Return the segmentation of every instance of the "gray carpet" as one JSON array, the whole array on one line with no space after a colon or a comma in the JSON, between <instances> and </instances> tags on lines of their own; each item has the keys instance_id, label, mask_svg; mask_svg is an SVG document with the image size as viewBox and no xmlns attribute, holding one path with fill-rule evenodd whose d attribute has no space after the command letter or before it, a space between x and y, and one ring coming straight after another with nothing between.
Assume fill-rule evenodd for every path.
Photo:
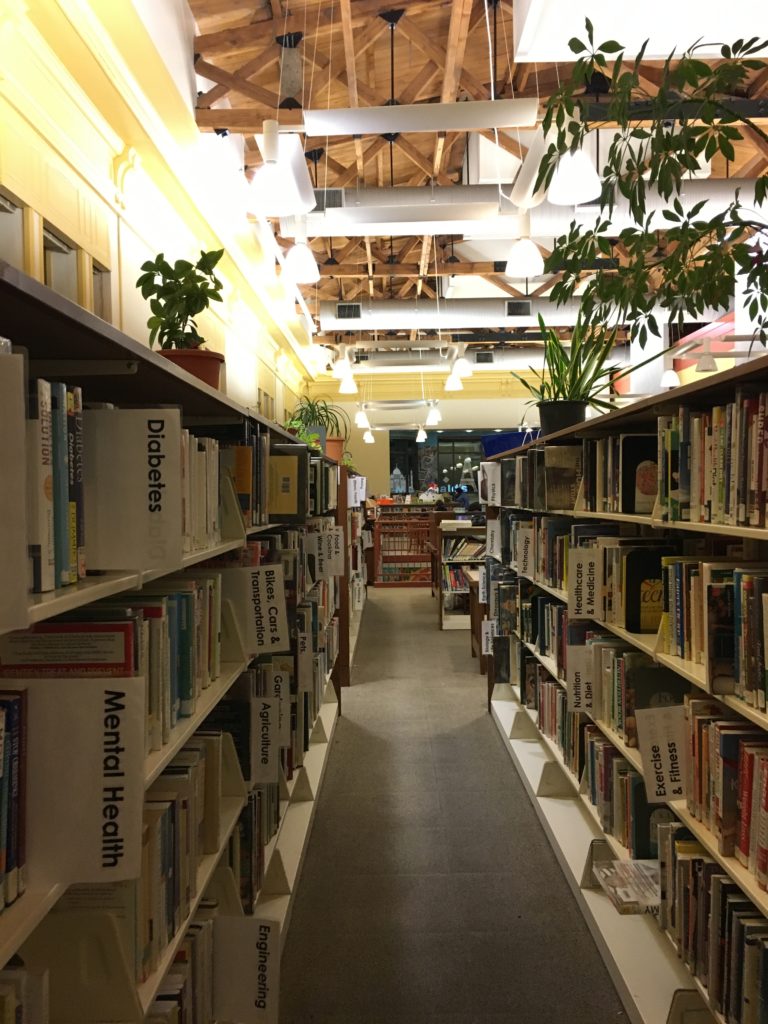
<instances>
[{"instance_id":1,"label":"gray carpet","mask_svg":"<svg viewBox=\"0 0 768 1024\"><path fill-rule=\"evenodd\" d=\"M353 671L355 685L343 693L343 716L338 724L293 911L282 964L281 1024L588 1024L614 1024L628 1020L501 739L485 708L485 681L470 656L468 632L438 632L436 604L427 590L369 590Z\"/></svg>"}]
</instances>

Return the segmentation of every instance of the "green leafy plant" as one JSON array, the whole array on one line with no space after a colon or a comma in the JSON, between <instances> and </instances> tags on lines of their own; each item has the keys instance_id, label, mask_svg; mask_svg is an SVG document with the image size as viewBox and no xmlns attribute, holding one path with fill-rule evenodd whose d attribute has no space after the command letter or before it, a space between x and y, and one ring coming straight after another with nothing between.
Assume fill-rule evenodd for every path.
<instances>
[{"instance_id":1,"label":"green leafy plant","mask_svg":"<svg viewBox=\"0 0 768 1024\"><path fill-rule=\"evenodd\" d=\"M356 472L354 461L352 454L346 449L343 454L342 465L349 470Z\"/></svg>"},{"instance_id":2,"label":"green leafy plant","mask_svg":"<svg viewBox=\"0 0 768 1024\"><path fill-rule=\"evenodd\" d=\"M657 358L662 352L656 353L639 364L623 368L608 360L616 345L617 329L585 324L580 312L572 332L570 346L565 345L557 332L547 327L540 314L539 323L544 339L544 359L542 368L529 367L536 379L533 383L512 370L512 375L532 396L529 404L552 401L583 401L602 411L613 409L612 403L600 395L614 383Z\"/></svg>"},{"instance_id":3,"label":"green leafy plant","mask_svg":"<svg viewBox=\"0 0 768 1024\"><path fill-rule=\"evenodd\" d=\"M560 275L550 297L560 305L579 293L585 323L628 324L632 337L644 345L650 333L659 334L656 309L660 306L671 321L704 319L708 312L729 310L733 300L735 271L743 275L748 313L756 324L755 337L768 342L768 250L756 239L767 227L768 173L756 178L752 197L742 197L743 187L721 211L714 214L703 201L686 210L680 198L693 171L717 153L733 163L739 140L756 141L765 151L768 135L751 117L747 91L753 77L766 73L768 62L755 56L768 46L759 36L720 46L720 57L710 65L698 55L704 43L696 42L679 57L673 53L653 75L653 86L642 64L647 42L633 61L626 61L623 45L612 39L595 46L593 25L586 19L586 40L572 38L569 45L577 58L570 75L548 100L541 128L553 139L540 165L536 188L549 184L561 154L579 150L589 132L612 127L615 133L601 168L600 216L592 228L572 222L567 234L557 238L545 271ZM612 233L611 215L620 196L626 200L635 225ZM669 207L661 210L665 232L659 235L660 218L648 212L648 196L659 196ZM592 94L598 81L608 87L607 101L599 109ZM606 257L620 256L619 267L599 266Z\"/></svg>"},{"instance_id":4,"label":"green leafy plant","mask_svg":"<svg viewBox=\"0 0 768 1024\"><path fill-rule=\"evenodd\" d=\"M294 434L300 442L307 444L311 448L320 450L320 435L314 432L309 431L306 426L301 420L290 418L285 422L285 428Z\"/></svg>"},{"instance_id":5,"label":"green leafy plant","mask_svg":"<svg viewBox=\"0 0 768 1024\"><path fill-rule=\"evenodd\" d=\"M214 269L225 252L222 250L203 252L195 265L187 260L177 260L172 266L160 252L154 260L146 261L141 268L143 272L136 282L144 298L149 300L152 314L146 322L150 332L150 347L158 340L162 349L179 348L199 348L205 341L199 334L194 318L208 307L211 301L222 301L222 282L215 276Z\"/></svg>"},{"instance_id":6,"label":"green leafy plant","mask_svg":"<svg viewBox=\"0 0 768 1024\"><path fill-rule=\"evenodd\" d=\"M327 436L338 436L347 441L350 431L350 422L345 410L328 403L325 399L312 399L305 395L300 398L298 405L291 414L291 421L296 421L307 427L315 425L325 428Z\"/></svg>"}]
</instances>

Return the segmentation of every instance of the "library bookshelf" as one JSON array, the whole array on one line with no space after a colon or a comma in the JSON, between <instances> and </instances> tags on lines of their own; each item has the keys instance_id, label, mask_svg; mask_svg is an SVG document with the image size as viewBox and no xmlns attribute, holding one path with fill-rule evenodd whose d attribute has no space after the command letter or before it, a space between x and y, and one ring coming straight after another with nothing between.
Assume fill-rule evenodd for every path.
<instances>
[{"instance_id":1,"label":"library bookshelf","mask_svg":"<svg viewBox=\"0 0 768 1024\"><path fill-rule=\"evenodd\" d=\"M274 937L270 952L278 963L340 706L342 687L349 685L350 565L351 537L347 471L324 457L313 457L283 429L205 385L107 323L0 262L0 331L23 355L23 376L18 355L0 359L0 387L9 395L20 380L41 377L81 388L86 402L118 409L173 408L190 436L225 444L247 442L267 454L260 466L265 482L257 521L247 522L233 479L217 470L218 492L210 497L209 513L218 525L212 540L178 543L179 556L158 569L133 557L126 541L126 567L90 572L77 582L41 593L28 593L26 504L23 494L5 495L3 509L15 530L4 531L0 555L13 570L0 607L0 642L62 616L92 615L94 602L118 602L130 595L154 594L172 580L219 574L222 556L238 560L252 543L296 544L299 588L291 600L318 604L320 627L309 639L310 677L299 697L310 715L292 761L280 764L274 780L280 811L277 825L260 853L262 871L248 920L268 923ZM130 956L113 913L95 904L83 913L60 908L72 882L79 890L97 880L90 877L57 877L55 856L40 857L40 848L30 844L26 858L26 889L0 912L0 963L20 953L29 969L50 973L51 1019L74 1019L90 1024L109 1019L131 1024L144 1021L200 911L229 920L245 914L233 871L233 844L241 829L241 813L252 797L231 734L221 729L221 767L216 814L219 838L190 867L196 880L193 897L150 973L139 982L129 968ZM130 785L140 795L161 785L202 728L210 733L209 718L262 660L249 637L248 606L231 597L222 597L217 624L218 670L198 688L192 707L178 717L159 741L132 752ZM274 514L267 505L267 466L271 451L307 462L306 491L296 490L297 515ZM342 567L308 570L308 538L339 527ZM5 402L0 417L17 441L0 458L4 475L18 481L21 452L26 462L24 423ZM48 775L66 788L66 765L44 765L30 762L31 776ZM83 736L75 733L61 741L76 763ZM42 758L35 741L35 705L30 701L30 757ZM296 635L282 654L299 673ZM62 853L71 836L50 836L47 846ZM96 941L104 953L97 967L88 952ZM61 679L61 692L71 692L77 712L74 683ZM314 505L310 508L309 474L315 473ZM37 821L31 835L45 835L45 821ZM35 820L35 805L24 806L28 820ZM109 884L119 887L140 876L136 875ZM142 718L148 714L146 693L141 700Z\"/></svg>"},{"instance_id":2,"label":"library bookshelf","mask_svg":"<svg viewBox=\"0 0 768 1024\"><path fill-rule=\"evenodd\" d=\"M470 582L466 575L466 570L483 564L485 555L461 555L462 542L485 541L485 527L478 527L464 521L444 519L438 525L440 552L440 569L437 592L438 602L438 621L440 630L471 629L470 598ZM478 545L473 545L469 550L474 551ZM458 549L458 554L451 554Z\"/></svg>"},{"instance_id":3,"label":"library bookshelf","mask_svg":"<svg viewBox=\"0 0 768 1024\"><path fill-rule=\"evenodd\" d=\"M599 417L495 457L518 462L508 473L516 498L508 490L499 512L509 531L502 561L542 612L535 637L521 620L519 588L516 625L508 630L514 658L536 662L536 687L556 685L570 715L573 682L563 664L569 660L566 644L555 650L555 634L541 633L542 622L576 623L578 607L569 583L574 548L589 529L612 531L618 544L672 545L671 562L698 561L690 579L683 574L682 596L670 589L661 624L641 633L626 617L626 566L613 582L602 580L603 594L613 586L614 609L588 618L591 629L619 642L617 657L635 651L686 682L691 700L711 700L734 730L753 728L748 740L760 746L760 730L768 731L764 695L745 689L737 660L734 685L713 687L705 649L695 653L691 621L697 574L708 559L759 573L768 556L768 519L750 506L755 483L765 488L762 413L768 388L768 356ZM488 708L541 820L632 1020L646 1024L693 1019L727 1021L734 1019L709 990L691 956L680 951L676 938L650 915L620 916L595 880L591 866L599 860L627 860L628 849L607 830L590 799L586 780L572 773L558 738L542 726L536 701L523 694L520 674L489 658ZM768 917L768 897L752 870L722 848L713 819L706 818L684 797L665 804L695 846L697 862L710 863L752 903L755 915ZM651 435L658 485L653 510L625 511L622 476L608 477L608 462L628 437ZM547 500L547 449L580 450L571 505ZM598 707L581 711L583 723L597 730L629 769L647 778L641 753ZM599 481L585 479L589 457L605 458L602 498ZM515 530L532 542L533 557L516 544ZM743 969L734 953L733 978ZM735 620L736 637L747 624ZM719 492L720 506L713 510L712 499ZM622 497L609 499L611 486ZM710 418L717 420L713 442ZM734 585L723 569L725 586ZM749 496L748 474L754 483Z\"/></svg>"}]
</instances>

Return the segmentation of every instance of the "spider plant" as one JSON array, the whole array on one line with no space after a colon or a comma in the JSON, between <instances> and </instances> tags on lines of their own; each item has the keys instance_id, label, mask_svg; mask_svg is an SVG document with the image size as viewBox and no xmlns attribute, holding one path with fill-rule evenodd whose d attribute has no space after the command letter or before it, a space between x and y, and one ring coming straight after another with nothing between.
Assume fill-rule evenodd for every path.
<instances>
[{"instance_id":1,"label":"spider plant","mask_svg":"<svg viewBox=\"0 0 768 1024\"><path fill-rule=\"evenodd\" d=\"M610 385L657 358L662 352L656 353L637 365L622 368L608 359L616 343L616 327L585 325L580 312L572 331L570 346L566 348L556 331L547 327L541 314L538 319L544 339L544 360L542 369L530 368L536 379L533 383L512 370L513 377L527 389L531 396L530 404L555 401L584 402L604 412L613 408L612 402L600 396Z\"/></svg>"},{"instance_id":2,"label":"spider plant","mask_svg":"<svg viewBox=\"0 0 768 1024\"><path fill-rule=\"evenodd\" d=\"M324 399L312 399L305 395L301 397L298 404L291 415L291 421L297 421L306 427L319 426L324 428L328 436L342 437L345 441L349 438L350 425L349 418L344 410L329 403Z\"/></svg>"}]
</instances>

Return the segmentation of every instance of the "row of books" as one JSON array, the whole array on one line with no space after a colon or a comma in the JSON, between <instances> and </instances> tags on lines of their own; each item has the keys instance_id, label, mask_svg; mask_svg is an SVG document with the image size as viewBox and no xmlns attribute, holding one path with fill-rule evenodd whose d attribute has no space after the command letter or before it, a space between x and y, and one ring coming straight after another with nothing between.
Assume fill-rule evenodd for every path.
<instances>
[{"instance_id":1,"label":"row of books","mask_svg":"<svg viewBox=\"0 0 768 1024\"><path fill-rule=\"evenodd\" d=\"M667 653L704 666L706 683L713 693L726 694L733 693L751 706L766 710L766 642L765 625L768 618L768 569L764 563L752 563L746 560L737 561L727 557L702 559L690 558L663 558L661 568L664 605L664 613L660 635L660 647Z\"/></svg>"},{"instance_id":2,"label":"row of books","mask_svg":"<svg viewBox=\"0 0 768 1024\"><path fill-rule=\"evenodd\" d=\"M443 563L442 568L442 588L445 593L463 593L468 592L469 582L464 569L458 565L451 565Z\"/></svg>"},{"instance_id":3,"label":"row of books","mask_svg":"<svg viewBox=\"0 0 768 1024\"><path fill-rule=\"evenodd\" d=\"M214 920L217 910L215 901L202 900L189 926L171 965L164 978L147 1017L147 1024L209 1024L214 1018L213 962L214 954Z\"/></svg>"},{"instance_id":4,"label":"row of books","mask_svg":"<svg viewBox=\"0 0 768 1024\"><path fill-rule=\"evenodd\" d=\"M659 923L676 944L680 958L707 991L710 1006L728 1024L762 1024L768 1017L768 921L739 887L709 856L691 832L680 822L659 823L657 829L660 884Z\"/></svg>"},{"instance_id":5,"label":"row of books","mask_svg":"<svg viewBox=\"0 0 768 1024\"><path fill-rule=\"evenodd\" d=\"M748 388L736 390L734 401L705 410L694 410L681 406L675 415L659 417L657 427L659 459L659 517L673 521L707 522L733 526L765 526L765 496L768 483L768 459L765 452L765 416L768 393Z\"/></svg>"},{"instance_id":6,"label":"row of books","mask_svg":"<svg viewBox=\"0 0 768 1024\"><path fill-rule=\"evenodd\" d=\"M463 558L470 560L483 559L486 555L486 546L484 541L469 537L456 537L446 536L443 540L443 559L453 560Z\"/></svg>"}]
</instances>

